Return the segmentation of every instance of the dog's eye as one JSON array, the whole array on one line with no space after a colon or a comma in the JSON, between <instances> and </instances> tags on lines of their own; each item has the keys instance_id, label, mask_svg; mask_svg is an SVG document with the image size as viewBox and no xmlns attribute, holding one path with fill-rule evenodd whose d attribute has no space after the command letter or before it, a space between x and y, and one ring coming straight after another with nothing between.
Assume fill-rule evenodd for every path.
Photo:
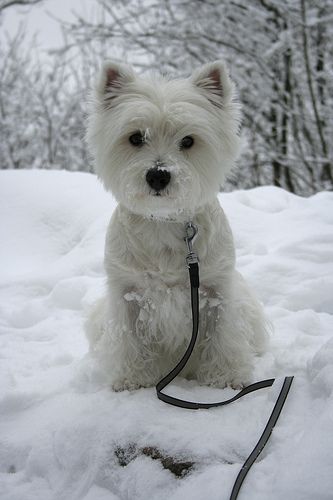
<instances>
[{"instance_id":1,"label":"dog's eye","mask_svg":"<svg viewBox=\"0 0 333 500\"><path fill-rule=\"evenodd\" d=\"M183 138L180 143L180 148L183 149L188 149L192 147L194 143L194 141L193 137L189 136L187 136Z\"/></svg>"},{"instance_id":2,"label":"dog's eye","mask_svg":"<svg viewBox=\"0 0 333 500\"><path fill-rule=\"evenodd\" d=\"M129 141L132 145L136 147L140 147L144 144L145 140L143 135L139 132L136 132L129 137Z\"/></svg>"}]
</instances>

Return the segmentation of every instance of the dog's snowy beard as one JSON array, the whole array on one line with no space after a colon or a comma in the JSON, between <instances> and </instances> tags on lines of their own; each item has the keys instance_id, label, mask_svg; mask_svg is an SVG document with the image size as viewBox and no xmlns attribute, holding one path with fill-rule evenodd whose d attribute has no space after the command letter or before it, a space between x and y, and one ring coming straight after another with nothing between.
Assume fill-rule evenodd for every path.
<instances>
[{"instance_id":1,"label":"dog's snowy beard","mask_svg":"<svg viewBox=\"0 0 333 500\"><path fill-rule=\"evenodd\" d=\"M97 96L88 129L88 139L96 159L96 170L106 189L111 191L119 202L135 213L148 217L184 220L215 196L233 164L238 152L239 141L237 133L238 123L237 106L231 102L232 91L226 86L232 84L224 74L224 103L216 93L204 88L208 85L203 75L198 75L197 79L205 84L196 88L190 80L169 81L162 79L142 79L134 75L130 68L109 63L104 69L104 75L97 90ZM157 189L147 181L147 175L151 170L164 172L168 179L164 189ZM132 141L133 136L138 144Z\"/></svg>"},{"instance_id":2,"label":"dog's snowy beard","mask_svg":"<svg viewBox=\"0 0 333 500\"><path fill-rule=\"evenodd\" d=\"M124 168L115 172L113 180L119 179L112 186L111 190L118 201L134 212L150 218L167 219L178 219L186 218L193 213L200 197L200 182L199 178L188 163L180 160L177 156L167 155L162 160L157 162L142 155L138 152L137 154L133 155ZM146 180L148 172L154 168L170 174L170 183L161 191L157 191L148 184ZM118 150L117 157L121 156L122 152Z\"/></svg>"}]
</instances>

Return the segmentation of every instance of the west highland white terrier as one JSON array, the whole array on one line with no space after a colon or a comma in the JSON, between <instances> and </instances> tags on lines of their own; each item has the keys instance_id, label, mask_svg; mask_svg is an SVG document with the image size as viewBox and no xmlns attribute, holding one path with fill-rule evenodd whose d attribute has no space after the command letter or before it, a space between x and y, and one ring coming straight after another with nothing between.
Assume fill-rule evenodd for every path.
<instances>
[{"instance_id":1,"label":"west highland white terrier","mask_svg":"<svg viewBox=\"0 0 333 500\"><path fill-rule=\"evenodd\" d=\"M195 244L200 261L200 325L198 341L193 354L182 375L205 384L240 387L249 382L256 354L264 351L266 339L266 326L261 306L235 268L235 251L231 230L216 195L239 154L239 106L234 99L234 87L223 62L217 61L204 66L187 79L172 80L158 76L142 77L135 74L131 67L113 62L105 62L95 89L93 107L88 126L87 139L94 157L97 175L119 203L111 218L106 237L105 250L105 264L108 290L106 296L94 307L86 326L91 350L97 358L114 390L134 389L154 385L172 369L186 349L192 332L189 277L186 266L185 223L191 221L200 228Z\"/></svg>"}]
</instances>

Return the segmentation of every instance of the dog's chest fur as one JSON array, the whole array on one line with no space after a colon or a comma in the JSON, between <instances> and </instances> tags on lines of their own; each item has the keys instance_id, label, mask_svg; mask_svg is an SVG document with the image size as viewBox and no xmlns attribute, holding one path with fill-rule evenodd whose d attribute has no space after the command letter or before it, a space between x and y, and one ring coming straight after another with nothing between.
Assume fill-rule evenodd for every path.
<instances>
[{"instance_id":1,"label":"dog's chest fur","mask_svg":"<svg viewBox=\"0 0 333 500\"><path fill-rule=\"evenodd\" d=\"M120 204L112 217L106 239L105 264L108 277L111 299L115 304L120 300L125 300L133 331L143 344L154 342L162 343L168 349L181 348L185 340L189 338L191 330L190 287L186 262L187 248L184 240L185 234L185 223L150 220L131 213ZM194 245L200 259L201 284L200 289L201 318L202 330L207 332L206 323L213 320L224 296L224 292L234 268L234 251L231 231L217 199L216 202L206 206L192 220L198 225L199 233ZM184 334L179 336L180 329Z\"/></svg>"},{"instance_id":2,"label":"dog's chest fur","mask_svg":"<svg viewBox=\"0 0 333 500\"><path fill-rule=\"evenodd\" d=\"M130 290L133 285L135 289L147 286L150 279L150 285L160 283L172 287L178 285L187 285L188 275L185 260L188 251L184 240L185 234L185 223L152 220L133 214L119 204L110 222L106 238L105 255L105 265L108 278L113 286L117 284L124 287L125 291ZM193 222L198 225L199 233L194 245L200 259L202 284L210 288L218 278L233 269L235 260L233 242L231 231L225 216L217 200L206 206L193 218Z\"/></svg>"}]
</instances>

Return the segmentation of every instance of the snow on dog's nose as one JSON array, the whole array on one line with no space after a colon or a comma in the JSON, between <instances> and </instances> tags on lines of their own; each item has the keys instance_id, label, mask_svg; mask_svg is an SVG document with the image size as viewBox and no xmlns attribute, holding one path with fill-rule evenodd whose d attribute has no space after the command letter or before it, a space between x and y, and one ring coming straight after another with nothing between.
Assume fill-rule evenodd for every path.
<instances>
[{"instance_id":1,"label":"snow on dog's nose","mask_svg":"<svg viewBox=\"0 0 333 500\"><path fill-rule=\"evenodd\" d=\"M157 192L158 192L164 189L169 184L171 177L170 172L160 167L155 167L150 169L149 169L146 175L146 180L150 187L156 191Z\"/></svg>"}]
</instances>

